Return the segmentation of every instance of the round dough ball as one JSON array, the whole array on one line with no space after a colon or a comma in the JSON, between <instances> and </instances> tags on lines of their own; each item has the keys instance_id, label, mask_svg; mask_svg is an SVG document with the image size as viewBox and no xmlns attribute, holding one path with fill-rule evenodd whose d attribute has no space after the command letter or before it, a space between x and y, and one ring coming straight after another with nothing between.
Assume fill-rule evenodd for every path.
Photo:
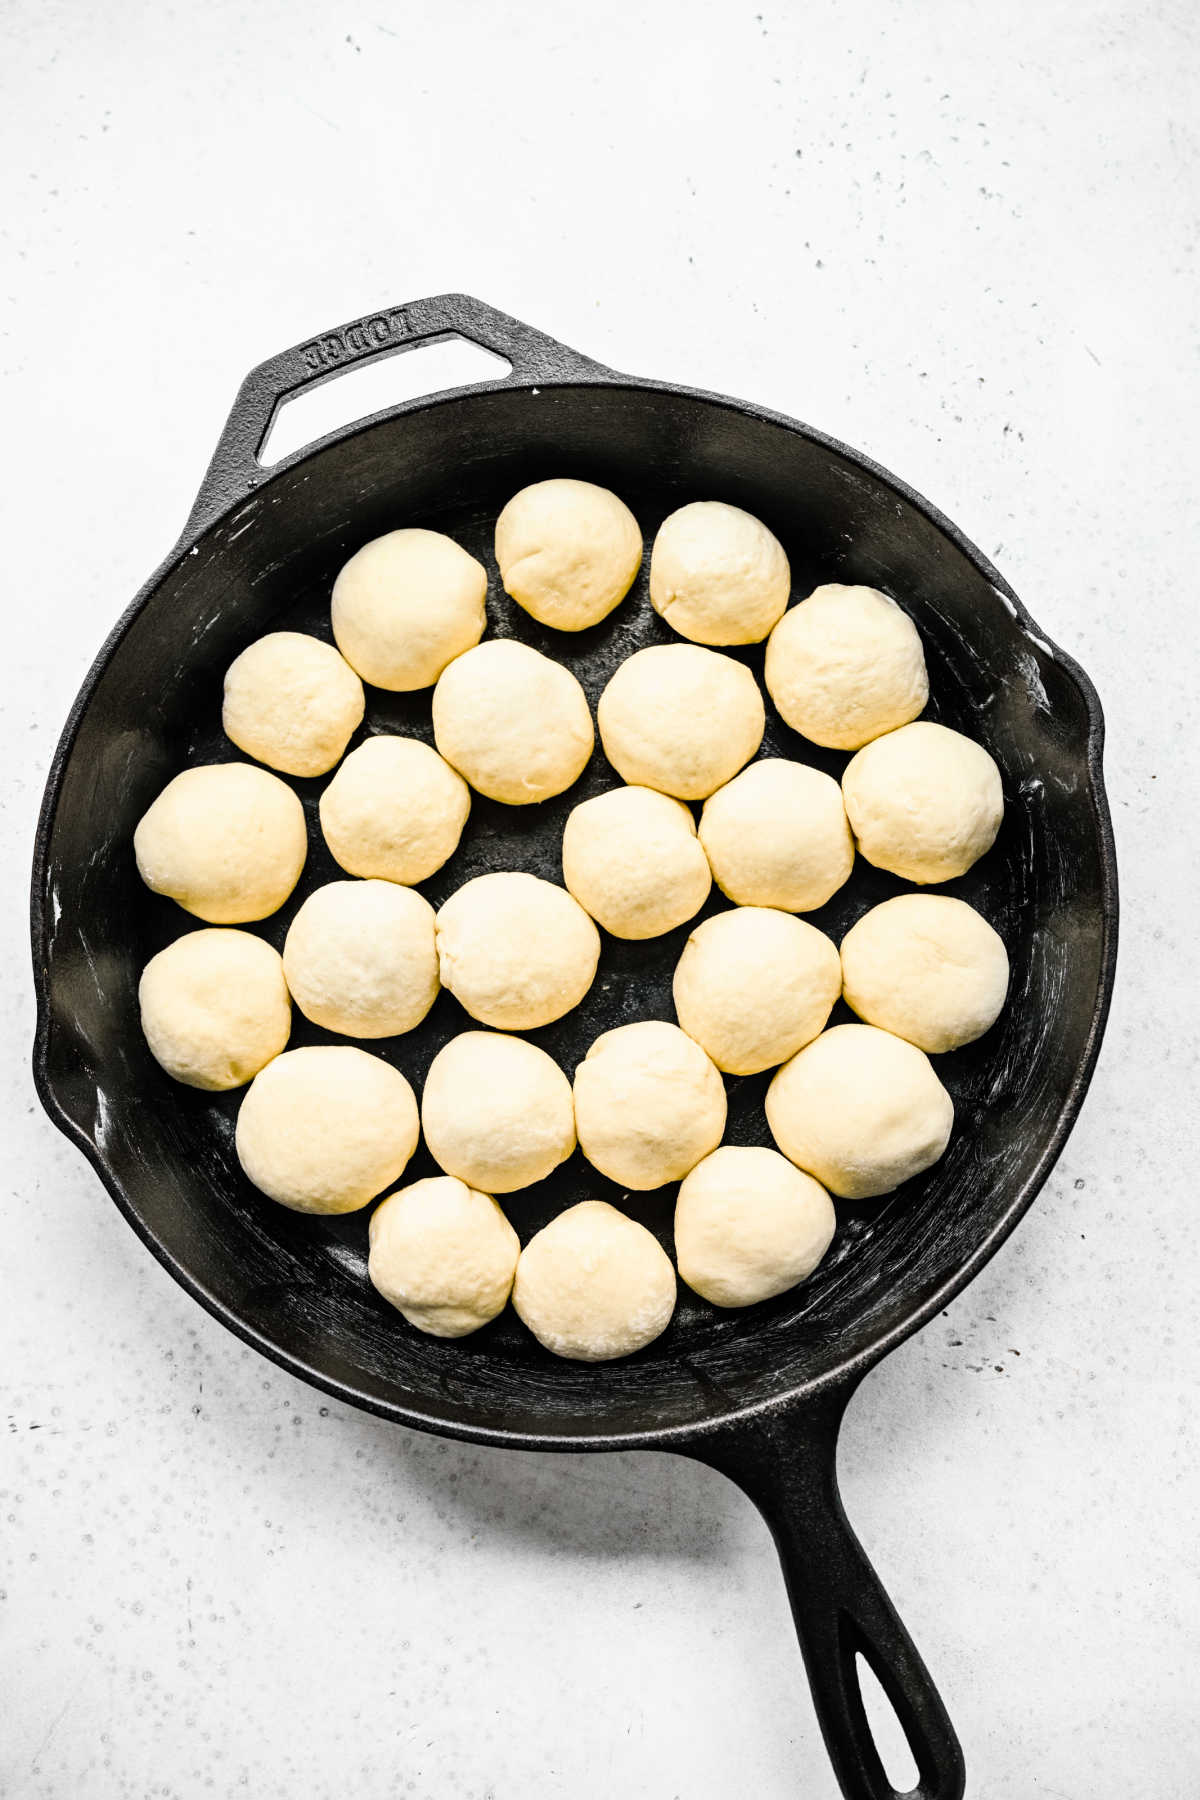
<instances>
[{"instance_id":1,"label":"round dough ball","mask_svg":"<svg viewBox=\"0 0 1200 1800\"><path fill-rule=\"evenodd\" d=\"M225 733L238 748L271 767L295 776L312 777L328 772L340 758L364 715L365 699L361 680L335 648L310 635L282 630L259 639L237 657L225 675L222 722Z\"/></svg>"},{"instance_id":2,"label":"round dough ball","mask_svg":"<svg viewBox=\"0 0 1200 1800\"><path fill-rule=\"evenodd\" d=\"M650 1190L679 1179L720 1143L726 1120L726 1098L721 1076L703 1049L675 1025L650 1019L615 1028L598 1037L576 1070L574 1088L576 1125L582 1152L601 1173L631 1190Z\"/></svg>"},{"instance_id":3,"label":"round dough ball","mask_svg":"<svg viewBox=\"0 0 1200 1800\"><path fill-rule=\"evenodd\" d=\"M369 1278L377 1290L416 1328L438 1338L460 1338L477 1330L503 1311L511 1291L520 1249L518 1236L494 1199L451 1176L423 1179L385 1198L372 1214L369 1225Z\"/></svg>"},{"instance_id":4,"label":"round dough ball","mask_svg":"<svg viewBox=\"0 0 1200 1800\"><path fill-rule=\"evenodd\" d=\"M241 1103L236 1126L236 1150L243 1169L250 1181L269 1197L296 1211L337 1215L358 1210L401 1176L420 1137L417 1104L406 1077L379 1057L352 1046L312 1046L284 1052L258 1073Z\"/></svg>"},{"instance_id":5,"label":"round dough ball","mask_svg":"<svg viewBox=\"0 0 1200 1800\"><path fill-rule=\"evenodd\" d=\"M291 1028L291 1008L281 960L276 949L249 932L215 928L190 931L153 957L143 971L139 985L140 1023L152 1054L169 1075L187 1085L213 1092L243 1085L285 1048Z\"/></svg>"},{"instance_id":6,"label":"round dough ball","mask_svg":"<svg viewBox=\"0 0 1200 1800\"><path fill-rule=\"evenodd\" d=\"M919 884L938 883L964 874L993 844L1003 816L1003 794L999 769L989 753L972 739L934 722L918 721L873 741L853 757L843 773L842 786L846 811L861 853L873 864Z\"/></svg>"},{"instance_id":7,"label":"round dough ball","mask_svg":"<svg viewBox=\"0 0 1200 1800\"><path fill-rule=\"evenodd\" d=\"M684 800L702 800L727 781L757 752L766 726L762 697L750 670L733 659L688 643L644 648L623 662L608 682L599 701L597 718L606 757L627 783L646 786Z\"/></svg>"},{"instance_id":8,"label":"round dough ball","mask_svg":"<svg viewBox=\"0 0 1200 1800\"><path fill-rule=\"evenodd\" d=\"M333 636L343 656L365 681L384 689L407 692L431 686L450 662L478 643L486 627L486 572L484 566L444 534L422 529L396 530L366 544L343 566L332 589L331 613Z\"/></svg>"},{"instance_id":9,"label":"round dough ball","mask_svg":"<svg viewBox=\"0 0 1200 1800\"><path fill-rule=\"evenodd\" d=\"M593 726L584 690L569 670L525 644L509 639L496 639L479 646L456 661L439 680L433 696L433 731L439 752L479 793L512 806L539 802L568 789L585 768L594 748Z\"/></svg>"},{"instance_id":10,"label":"round dough ball","mask_svg":"<svg viewBox=\"0 0 1200 1800\"><path fill-rule=\"evenodd\" d=\"M523 1039L503 1034L471 1031L460 1034L445 1045L430 1064L422 1099L422 1124L430 1153L444 1171L487 1193L508 1193L542 1180L573 1153L576 1138L571 1090L565 1074L547 1053Z\"/></svg>"},{"instance_id":11,"label":"round dough ball","mask_svg":"<svg viewBox=\"0 0 1200 1800\"><path fill-rule=\"evenodd\" d=\"M303 868L308 848L304 812L296 793L276 776L250 764L234 762L185 769L171 781L141 819L133 836L138 871L148 887L177 901L185 910L212 924L255 922L275 912L291 894Z\"/></svg>"},{"instance_id":12,"label":"round dough ball","mask_svg":"<svg viewBox=\"0 0 1200 1800\"><path fill-rule=\"evenodd\" d=\"M800 1050L773 1078L764 1103L771 1132L783 1154L839 1196L859 1200L885 1194L934 1163L946 1149L954 1119L953 1102L923 1052L898 1037L868 1025L840 1025L829 1030Z\"/></svg>"},{"instance_id":13,"label":"round dough ball","mask_svg":"<svg viewBox=\"0 0 1200 1800\"><path fill-rule=\"evenodd\" d=\"M765 658L765 683L785 722L817 745L852 751L919 716L928 699L929 685L921 639L911 619L890 597L869 586L824 584L784 615L771 634Z\"/></svg>"},{"instance_id":14,"label":"round dough ball","mask_svg":"<svg viewBox=\"0 0 1200 1800\"><path fill-rule=\"evenodd\" d=\"M707 800L698 831L719 888L736 903L802 913L820 907L845 883L853 867L854 845L837 781L817 769L783 759L768 758L756 762Z\"/></svg>"},{"instance_id":15,"label":"round dough ball","mask_svg":"<svg viewBox=\"0 0 1200 1800\"><path fill-rule=\"evenodd\" d=\"M668 1325L676 1303L676 1277L668 1256L647 1229L606 1203L592 1199L568 1208L537 1233L521 1253L513 1291L514 1309L542 1346L560 1357L593 1363L631 1354L656 1339Z\"/></svg>"},{"instance_id":16,"label":"round dough ball","mask_svg":"<svg viewBox=\"0 0 1200 1800\"><path fill-rule=\"evenodd\" d=\"M348 874L411 885L424 881L447 861L458 845L470 808L470 791L465 781L432 747L412 737L373 735L350 754L320 797L319 810L322 831L332 856Z\"/></svg>"},{"instance_id":17,"label":"round dough ball","mask_svg":"<svg viewBox=\"0 0 1200 1800\"><path fill-rule=\"evenodd\" d=\"M959 899L933 894L905 894L883 902L866 913L842 939L841 956L847 1002L862 1019L910 1041L927 1053L945 1052L976 1040L993 1025L1003 1006L1009 982L1009 961L1002 938L976 910Z\"/></svg>"},{"instance_id":18,"label":"round dough ball","mask_svg":"<svg viewBox=\"0 0 1200 1800\"><path fill-rule=\"evenodd\" d=\"M689 504L669 515L658 530L652 552L648 587L653 607L680 635L703 645L743 645L763 640L785 611L790 593L790 569L785 552L771 531L751 514L723 502L705 501Z\"/></svg>"},{"instance_id":19,"label":"round dough ball","mask_svg":"<svg viewBox=\"0 0 1200 1800\"><path fill-rule=\"evenodd\" d=\"M738 1075L754 1074L783 1062L822 1031L842 988L841 964L835 944L825 934L791 914L767 908L743 907L713 915L693 929L674 973L673 994L680 1027L703 1048L722 1072Z\"/></svg>"},{"instance_id":20,"label":"round dough ball","mask_svg":"<svg viewBox=\"0 0 1200 1800\"><path fill-rule=\"evenodd\" d=\"M571 479L550 479L524 488L506 504L496 523L495 552L505 590L523 609L542 624L565 631L579 631L604 619L626 595L640 567L643 547L640 529L632 513L614 493L593 483Z\"/></svg>"},{"instance_id":21,"label":"round dough ball","mask_svg":"<svg viewBox=\"0 0 1200 1800\"><path fill-rule=\"evenodd\" d=\"M837 1219L827 1190L776 1151L758 1146L722 1146L696 1166L680 1185L673 1228L680 1277L701 1296L721 1307L745 1307L785 1292L804 1281L817 1267L832 1241Z\"/></svg>"},{"instance_id":22,"label":"round dough ball","mask_svg":"<svg viewBox=\"0 0 1200 1800\"><path fill-rule=\"evenodd\" d=\"M315 890L300 907L288 931L283 950L283 966L291 993L304 1016L322 1028L349 1036L372 1039L410 1031L426 1016L439 991L434 909L425 898L410 888L379 880L334 881Z\"/></svg>"},{"instance_id":23,"label":"round dough ball","mask_svg":"<svg viewBox=\"0 0 1200 1800\"><path fill-rule=\"evenodd\" d=\"M650 788L624 785L577 805L568 816L563 836L562 861L565 885L578 902L611 934L622 939L647 939L671 930L693 916L707 900L711 887L711 872L690 811L681 802Z\"/></svg>"},{"instance_id":24,"label":"round dough ball","mask_svg":"<svg viewBox=\"0 0 1200 1800\"><path fill-rule=\"evenodd\" d=\"M599 934L591 918L566 890L523 871L490 872L467 882L442 905L436 921L441 980L474 1019L503 1030L528 1030L552 1022L571 1010L585 996L595 976L600 950Z\"/></svg>"}]
</instances>

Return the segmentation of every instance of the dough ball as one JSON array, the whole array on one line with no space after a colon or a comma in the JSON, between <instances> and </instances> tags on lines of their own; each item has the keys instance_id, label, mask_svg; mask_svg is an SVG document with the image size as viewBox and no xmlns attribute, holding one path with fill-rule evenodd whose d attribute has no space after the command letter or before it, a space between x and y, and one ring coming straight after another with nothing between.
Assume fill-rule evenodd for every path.
<instances>
[{"instance_id":1,"label":"dough ball","mask_svg":"<svg viewBox=\"0 0 1200 1800\"><path fill-rule=\"evenodd\" d=\"M810 1276L832 1242L836 1223L835 1209L825 1188L774 1150L753 1146L721 1146L695 1167L682 1183L677 1198L674 1232L679 1275L699 1294L720 1307L749 1306L787 1291Z\"/></svg>"},{"instance_id":2,"label":"dough ball","mask_svg":"<svg viewBox=\"0 0 1200 1800\"><path fill-rule=\"evenodd\" d=\"M840 1025L829 1030L799 1051L774 1077L766 1095L766 1115L772 1133L782 1153L840 1197L860 1199L883 1195L933 1164L945 1151L953 1124L953 1103L925 1055L906 1041L868 1025Z\"/></svg>"},{"instance_id":3,"label":"dough ball","mask_svg":"<svg viewBox=\"0 0 1200 1800\"><path fill-rule=\"evenodd\" d=\"M307 837L303 808L294 791L277 777L253 765L234 762L185 769L171 781L141 819L133 836L138 871L148 887L177 901L185 910L212 924L255 922L275 912L290 895L305 864Z\"/></svg>"},{"instance_id":4,"label":"dough ball","mask_svg":"<svg viewBox=\"0 0 1200 1800\"><path fill-rule=\"evenodd\" d=\"M816 769L781 758L760 759L708 799L703 811L698 832L719 887L733 902L802 913L822 906L850 876L854 858L854 845L837 781Z\"/></svg>"},{"instance_id":5,"label":"dough ball","mask_svg":"<svg viewBox=\"0 0 1200 1800\"><path fill-rule=\"evenodd\" d=\"M657 533L652 551L649 585L652 606L680 635L703 645L743 645L763 640L785 611L790 593L790 567L782 547L770 530L751 514L723 502L705 501L689 504L667 516Z\"/></svg>"},{"instance_id":6,"label":"dough ball","mask_svg":"<svg viewBox=\"0 0 1200 1800\"><path fill-rule=\"evenodd\" d=\"M598 1036L576 1071L574 1088L575 1116L580 1146L588 1160L604 1175L632 1190L651 1190L681 1178L720 1142L726 1119L726 1097L720 1075L704 1050L675 1025L650 1019L622 1026Z\"/></svg>"},{"instance_id":7,"label":"dough ball","mask_svg":"<svg viewBox=\"0 0 1200 1800\"><path fill-rule=\"evenodd\" d=\"M225 675L222 723L226 734L237 747L264 764L294 776L311 777L325 773L336 764L364 715L365 699L361 680L336 649L313 636L282 630L259 639L237 657Z\"/></svg>"},{"instance_id":8,"label":"dough ball","mask_svg":"<svg viewBox=\"0 0 1200 1800\"><path fill-rule=\"evenodd\" d=\"M722 1072L738 1075L753 1074L781 1063L820 1033L841 991L841 965L836 946L825 934L791 914L767 908L743 907L713 915L693 929L674 974L673 994L680 1027L702 1047Z\"/></svg>"},{"instance_id":9,"label":"dough ball","mask_svg":"<svg viewBox=\"0 0 1200 1800\"><path fill-rule=\"evenodd\" d=\"M486 627L486 571L482 565L445 534L422 529L401 529L369 542L346 562L333 585L331 607L333 635L341 654L365 681L384 689L407 692L431 686L450 662L478 643Z\"/></svg>"},{"instance_id":10,"label":"dough ball","mask_svg":"<svg viewBox=\"0 0 1200 1800\"><path fill-rule=\"evenodd\" d=\"M650 787L684 800L703 799L728 780L758 751L765 726L764 704L751 671L733 659L688 643L645 648L626 659L611 677L600 698L597 718L606 757L627 783Z\"/></svg>"},{"instance_id":11,"label":"dough ball","mask_svg":"<svg viewBox=\"0 0 1200 1800\"><path fill-rule=\"evenodd\" d=\"M671 1262L650 1231L603 1201L591 1200L568 1208L537 1233L521 1253L513 1291L514 1309L542 1346L557 1356L595 1363L630 1354L648 1345L666 1329L676 1304L676 1280Z\"/></svg>"},{"instance_id":12,"label":"dough ball","mask_svg":"<svg viewBox=\"0 0 1200 1800\"><path fill-rule=\"evenodd\" d=\"M909 1041L928 1053L946 1052L977 1039L993 1025L1003 1006L1009 982L1009 961L1002 938L979 913L963 901L943 895L905 894L879 904L864 915L842 940L841 955L847 1002L862 1019Z\"/></svg>"},{"instance_id":13,"label":"dough ball","mask_svg":"<svg viewBox=\"0 0 1200 1800\"><path fill-rule=\"evenodd\" d=\"M186 1085L207 1090L227 1090L244 1084L286 1047L291 1025L291 1010L282 962L275 948L248 932L213 928L189 932L152 958L144 969L139 986L141 1025L151 1053L169 1075Z\"/></svg>"},{"instance_id":14,"label":"dough ball","mask_svg":"<svg viewBox=\"0 0 1200 1800\"><path fill-rule=\"evenodd\" d=\"M920 884L941 882L962 875L992 846L1002 819L1003 797L1000 773L992 757L979 743L939 724L919 720L873 741L853 757L843 773L842 786L847 814L861 853L874 865Z\"/></svg>"},{"instance_id":15,"label":"dough ball","mask_svg":"<svg viewBox=\"0 0 1200 1800\"><path fill-rule=\"evenodd\" d=\"M602 620L625 597L640 567L643 547L640 529L632 513L616 495L601 486L573 479L550 479L524 488L506 504L496 523L495 552L505 590L525 611L546 626L577 632Z\"/></svg>"},{"instance_id":16,"label":"dough ball","mask_svg":"<svg viewBox=\"0 0 1200 1800\"><path fill-rule=\"evenodd\" d=\"M405 1077L381 1058L352 1046L313 1046L288 1051L275 1058L255 1078L240 1106L236 1130L236 1153L249 1180L272 1199L297 1211L336 1215L358 1210L401 1176L417 1144L419 1133L417 1103Z\"/></svg>"},{"instance_id":17,"label":"dough ball","mask_svg":"<svg viewBox=\"0 0 1200 1800\"><path fill-rule=\"evenodd\" d=\"M693 916L709 897L712 875L690 811L681 802L648 787L624 786L605 792L576 806L568 817L563 836L562 861L565 884L578 902L611 934L622 939L647 939L667 932Z\"/></svg>"},{"instance_id":18,"label":"dough ball","mask_svg":"<svg viewBox=\"0 0 1200 1800\"><path fill-rule=\"evenodd\" d=\"M320 1027L349 1036L372 1039L410 1031L426 1016L439 991L434 910L426 899L411 888L380 880L333 881L312 892L297 912L284 941L283 964L290 992L304 1015Z\"/></svg>"},{"instance_id":19,"label":"dough ball","mask_svg":"<svg viewBox=\"0 0 1200 1800\"><path fill-rule=\"evenodd\" d=\"M477 1330L503 1311L511 1291L520 1249L518 1237L494 1199L451 1176L423 1179L387 1197L374 1211L369 1222L369 1278L377 1290L415 1327L432 1336L457 1339Z\"/></svg>"},{"instance_id":20,"label":"dough ball","mask_svg":"<svg viewBox=\"0 0 1200 1800\"><path fill-rule=\"evenodd\" d=\"M569 670L521 642L497 639L481 645L453 663L438 682L433 698L434 736L439 752L476 790L494 800L516 805L540 802L569 788L582 772L594 749L594 730L584 690Z\"/></svg>"},{"instance_id":21,"label":"dough ball","mask_svg":"<svg viewBox=\"0 0 1200 1800\"><path fill-rule=\"evenodd\" d=\"M470 808L470 790L459 774L430 746L412 737L374 735L350 753L321 796L319 808L322 831L332 856L348 874L411 885L424 881L447 861L458 845Z\"/></svg>"},{"instance_id":22,"label":"dough ball","mask_svg":"<svg viewBox=\"0 0 1200 1800\"><path fill-rule=\"evenodd\" d=\"M912 620L891 598L870 586L829 584L820 587L784 615L771 634L765 658L765 683L778 710L788 725L819 745L851 751L917 717L928 700L929 686L921 640Z\"/></svg>"},{"instance_id":23,"label":"dough ball","mask_svg":"<svg viewBox=\"0 0 1200 1800\"><path fill-rule=\"evenodd\" d=\"M571 1090L565 1074L547 1053L523 1039L498 1033L469 1031L454 1038L440 1050L429 1067L422 1099L422 1123L429 1152L446 1172L487 1193L508 1193L542 1180L573 1153L576 1139Z\"/></svg>"},{"instance_id":24,"label":"dough ball","mask_svg":"<svg viewBox=\"0 0 1200 1800\"><path fill-rule=\"evenodd\" d=\"M560 1018L578 1004L593 983L601 945L595 924L575 899L561 887L524 872L489 873L468 881L444 903L437 915L437 946L442 984L451 991L473 1018L503 1030L529 1030Z\"/></svg>"}]
</instances>

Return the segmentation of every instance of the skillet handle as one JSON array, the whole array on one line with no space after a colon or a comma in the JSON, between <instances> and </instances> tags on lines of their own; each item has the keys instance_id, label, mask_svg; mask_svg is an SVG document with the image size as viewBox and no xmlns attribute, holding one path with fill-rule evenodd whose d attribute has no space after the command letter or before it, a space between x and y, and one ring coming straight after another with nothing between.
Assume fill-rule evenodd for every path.
<instances>
[{"instance_id":1,"label":"skillet handle","mask_svg":"<svg viewBox=\"0 0 1200 1800\"><path fill-rule=\"evenodd\" d=\"M842 1389L800 1409L775 1415L766 1422L721 1429L690 1453L732 1479L761 1510L776 1542L820 1727L845 1800L962 1800L966 1773L958 1739L933 1681L845 1516L836 1479L836 1448L840 1424L852 1390ZM878 1679L904 1731L919 1772L919 1785L905 1797L890 1782L875 1746L863 1702L855 1656L860 1653Z\"/></svg>"},{"instance_id":2,"label":"skillet handle","mask_svg":"<svg viewBox=\"0 0 1200 1800\"><path fill-rule=\"evenodd\" d=\"M347 369L439 340L460 337L508 359L512 372L493 382L470 384L475 387L499 387L611 377L612 371L530 326L466 294L444 294L384 308L287 349L255 367L243 381L185 527L184 538L193 537L255 487L264 474L258 459L279 406L288 397L337 377ZM332 436L339 436L358 428L353 424Z\"/></svg>"}]
</instances>

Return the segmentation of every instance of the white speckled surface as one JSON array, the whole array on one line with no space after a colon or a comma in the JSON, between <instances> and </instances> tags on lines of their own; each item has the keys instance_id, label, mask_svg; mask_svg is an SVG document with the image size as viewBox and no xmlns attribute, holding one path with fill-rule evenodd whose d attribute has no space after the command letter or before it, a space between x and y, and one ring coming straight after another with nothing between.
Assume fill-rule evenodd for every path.
<instances>
[{"instance_id":1,"label":"white speckled surface","mask_svg":"<svg viewBox=\"0 0 1200 1800\"><path fill-rule=\"evenodd\" d=\"M4 1227L0 1274L1 1791L8 1800L387 1797L833 1800L766 1531L722 1478L673 1459L516 1457L420 1439L325 1403L223 1334L154 1265L32 1097L25 907L32 822L57 728L102 635L177 531L240 375L263 355L381 303L452 288L471 290L612 364L762 399L864 447L928 494L997 559L1046 630L1085 662L1106 704L1125 912L1117 999L1098 1079L1060 1168L1017 1236L954 1308L872 1377L851 1410L842 1457L847 1504L943 1689L967 1750L971 1796L1019 1800L1187 1799L1200 1769L1196 1294L1200 1265L1194 1182L1197 591L1200 353L1196 315L1199 33L1190 0L960 7L951 0L880 0L840 7L649 1L619 30L573 4L324 6L315 0L147 8L12 0L2 9L0 391L6 641L3 674Z\"/></svg>"}]
</instances>

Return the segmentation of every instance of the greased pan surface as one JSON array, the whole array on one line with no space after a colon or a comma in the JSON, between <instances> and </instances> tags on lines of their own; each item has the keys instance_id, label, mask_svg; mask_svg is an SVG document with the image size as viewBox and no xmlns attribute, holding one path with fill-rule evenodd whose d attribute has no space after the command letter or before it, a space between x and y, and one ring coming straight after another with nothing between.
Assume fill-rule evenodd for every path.
<instances>
[{"instance_id":1,"label":"greased pan surface","mask_svg":"<svg viewBox=\"0 0 1200 1800\"><path fill-rule=\"evenodd\" d=\"M962 1287L1018 1221L1059 1153L1090 1078L1112 986L1117 912L1115 862L1101 773L1102 715L1088 678L1041 635L989 563L920 498L867 460L788 419L744 403L617 375L464 296L446 296L375 315L266 363L246 381L184 537L104 645L69 721L46 788L31 906L39 1020L34 1070L47 1111L87 1154L125 1215L168 1268L229 1327L305 1380L406 1424L490 1442L551 1448L678 1447L720 1462L714 1432L830 1396L829 1457L841 1404L860 1375ZM936 1061L956 1104L957 1126L945 1159L880 1203L840 1205L836 1244L813 1278L793 1293L749 1310L720 1313L684 1290L667 1334L632 1359L598 1367L559 1361L542 1351L510 1312L474 1337L450 1344L411 1331L367 1284L365 1219L310 1219L273 1205L242 1177L232 1143L239 1094L211 1097L173 1084L150 1058L137 1023L136 980L150 954L196 922L140 884L130 845L137 818L181 766L238 757L220 730L221 677L232 658L263 631L290 626L329 638L329 588L342 561L371 536L408 523L447 531L489 567L489 635L515 635L566 663L593 704L618 662L643 645L677 640L646 599L649 547L660 518L685 500L721 497L762 517L787 548L797 597L823 579L871 583L894 595L913 616L926 646L934 717L984 742L1002 769L1007 810L996 846L967 876L938 889L974 902L1003 934L1013 963L1010 999L998 1024L978 1043ZM639 518L648 551L634 592L606 621L579 635L544 630L503 595L490 546L495 515L518 487L549 475L573 475L614 487ZM254 459L280 397L357 359L456 333L504 353L514 368L505 380L411 403L350 428L265 472ZM540 807L508 808L476 796L460 850L422 889L435 904L471 875L518 867L561 881L560 834L569 808L618 780L598 749L578 785ZM644 944L605 939L599 977L579 1010L532 1036L570 1072L599 1032L639 1016L671 1018L670 978L689 926ZM630 1197L576 1155L545 1182L505 1202L522 1239L578 1198L606 1197L645 1221L669 1247L673 1191ZM446 993L417 1032L371 1045L419 1084L436 1049L471 1021ZM304 895L337 875L315 820L321 780L294 782L310 819L310 860L289 905L256 929L277 946ZM850 883L811 919L837 939L870 904L906 886L858 859ZM430 695L369 692L364 732L401 730L431 740ZM729 1142L766 1142L765 1076L729 1080ZM789 755L839 774L847 759L792 734L769 706L762 755ZM297 1015L293 1043L335 1041ZM761 677L763 646L733 652ZM433 1171L423 1146L408 1177Z\"/></svg>"}]
</instances>

